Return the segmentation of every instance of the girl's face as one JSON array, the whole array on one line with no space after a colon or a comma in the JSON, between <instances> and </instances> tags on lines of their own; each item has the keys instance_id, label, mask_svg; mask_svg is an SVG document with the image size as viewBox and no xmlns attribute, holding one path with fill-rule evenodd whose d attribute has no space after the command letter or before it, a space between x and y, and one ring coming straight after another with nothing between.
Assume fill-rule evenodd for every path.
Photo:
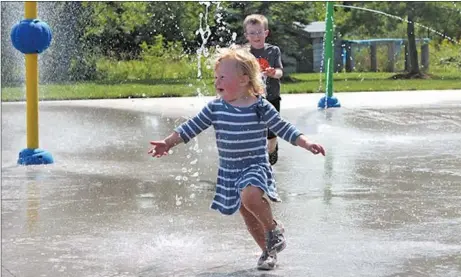
<instances>
[{"instance_id":1,"label":"girl's face","mask_svg":"<svg viewBox=\"0 0 461 277\"><path fill-rule=\"evenodd\" d=\"M248 78L240 73L237 67L237 61L229 59L225 59L220 61L216 68L215 73L215 85L216 91L224 100L228 102L236 100L242 96L246 91L246 87L248 83Z\"/></svg>"}]
</instances>

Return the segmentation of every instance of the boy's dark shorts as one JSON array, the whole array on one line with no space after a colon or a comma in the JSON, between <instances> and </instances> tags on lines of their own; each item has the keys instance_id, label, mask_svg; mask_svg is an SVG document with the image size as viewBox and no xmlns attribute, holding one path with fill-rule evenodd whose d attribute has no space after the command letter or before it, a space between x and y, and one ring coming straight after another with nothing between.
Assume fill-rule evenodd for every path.
<instances>
[{"instance_id":1,"label":"boy's dark shorts","mask_svg":"<svg viewBox=\"0 0 461 277\"><path fill-rule=\"evenodd\" d=\"M277 97L277 98L270 100L268 100L275 108L280 114L280 105L281 97ZM277 137L277 135L272 132L268 129L267 137L268 139L272 139Z\"/></svg>"}]
</instances>

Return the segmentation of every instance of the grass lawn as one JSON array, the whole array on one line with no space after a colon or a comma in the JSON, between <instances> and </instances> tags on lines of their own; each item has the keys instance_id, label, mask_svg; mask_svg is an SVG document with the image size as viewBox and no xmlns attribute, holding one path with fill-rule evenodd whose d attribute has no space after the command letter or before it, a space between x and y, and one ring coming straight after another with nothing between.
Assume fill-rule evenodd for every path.
<instances>
[{"instance_id":1,"label":"grass lawn","mask_svg":"<svg viewBox=\"0 0 461 277\"><path fill-rule=\"evenodd\" d=\"M39 85L39 96L41 100L99 99L109 98L152 97L194 96L198 94L198 88L203 95L214 95L213 83L212 79L200 81L192 80L181 80L135 81L107 84L94 82ZM453 72L433 73L431 79L393 80L389 78L395 73L340 73L334 74L334 92L379 91L408 90L430 90L461 89L461 72ZM323 83L324 75L319 73L305 74L291 74L292 80L283 82L281 92L290 94L303 93L324 92ZM19 101L25 99L25 87L6 87L1 89L1 101Z\"/></svg>"}]
</instances>

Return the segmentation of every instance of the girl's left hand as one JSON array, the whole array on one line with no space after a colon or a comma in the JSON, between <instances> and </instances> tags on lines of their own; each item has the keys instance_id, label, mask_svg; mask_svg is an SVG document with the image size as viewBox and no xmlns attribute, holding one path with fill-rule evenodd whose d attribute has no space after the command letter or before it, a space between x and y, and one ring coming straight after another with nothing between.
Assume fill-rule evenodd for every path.
<instances>
[{"instance_id":1,"label":"girl's left hand","mask_svg":"<svg viewBox=\"0 0 461 277\"><path fill-rule=\"evenodd\" d=\"M314 155L321 154L324 156L325 156L325 152L324 147L319 144L315 144L314 143L306 145L306 149L313 153Z\"/></svg>"},{"instance_id":2,"label":"girl's left hand","mask_svg":"<svg viewBox=\"0 0 461 277\"><path fill-rule=\"evenodd\" d=\"M297 139L295 144L313 153L314 155L321 154L324 156L325 156L325 151L323 147L319 144L311 143L304 135L300 135Z\"/></svg>"}]
</instances>

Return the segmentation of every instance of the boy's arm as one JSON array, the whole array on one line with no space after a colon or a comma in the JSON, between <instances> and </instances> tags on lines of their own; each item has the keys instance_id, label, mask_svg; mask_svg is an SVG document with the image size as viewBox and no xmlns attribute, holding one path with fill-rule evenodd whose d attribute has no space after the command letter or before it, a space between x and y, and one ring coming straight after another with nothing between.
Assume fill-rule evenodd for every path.
<instances>
[{"instance_id":1,"label":"boy's arm","mask_svg":"<svg viewBox=\"0 0 461 277\"><path fill-rule=\"evenodd\" d=\"M272 78L279 79L283 76L283 70L280 68L274 68L270 67L272 68L267 68L264 72L266 75L267 76Z\"/></svg>"},{"instance_id":2,"label":"boy's arm","mask_svg":"<svg viewBox=\"0 0 461 277\"><path fill-rule=\"evenodd\" d=\"M283 74L283 67L281 59L281 52L279 47L275 47L275 55L274 53L275 59L275 63L273 68L273 72L272 72L269 74L273 76L269 76L276 79L278 79L282 78Z\"/></svg>"},{"instance_id":3,"label":"boy's arm","mask_svg":"<svg viewBox=\"0 0 461 277\"><path fill-rule=\"evenodd\" d=\"M274 78L279 79L283 76L283 67L281 57L281 51L279 47L276 47L276 60L275 58L276 63L275 63L274 67L276 71L274 77Z\"/></svg>"},{"instance_id":4,"label":"boy's arm","mask_svg":"<svg viewBox=\"0 0 461 277\"><path fill-rule=\"evenodd\" d=\"M283 70L280 68L275 68L275 71L274 78L279 79L283 76Z\"/></svg>"}]
</instances>

